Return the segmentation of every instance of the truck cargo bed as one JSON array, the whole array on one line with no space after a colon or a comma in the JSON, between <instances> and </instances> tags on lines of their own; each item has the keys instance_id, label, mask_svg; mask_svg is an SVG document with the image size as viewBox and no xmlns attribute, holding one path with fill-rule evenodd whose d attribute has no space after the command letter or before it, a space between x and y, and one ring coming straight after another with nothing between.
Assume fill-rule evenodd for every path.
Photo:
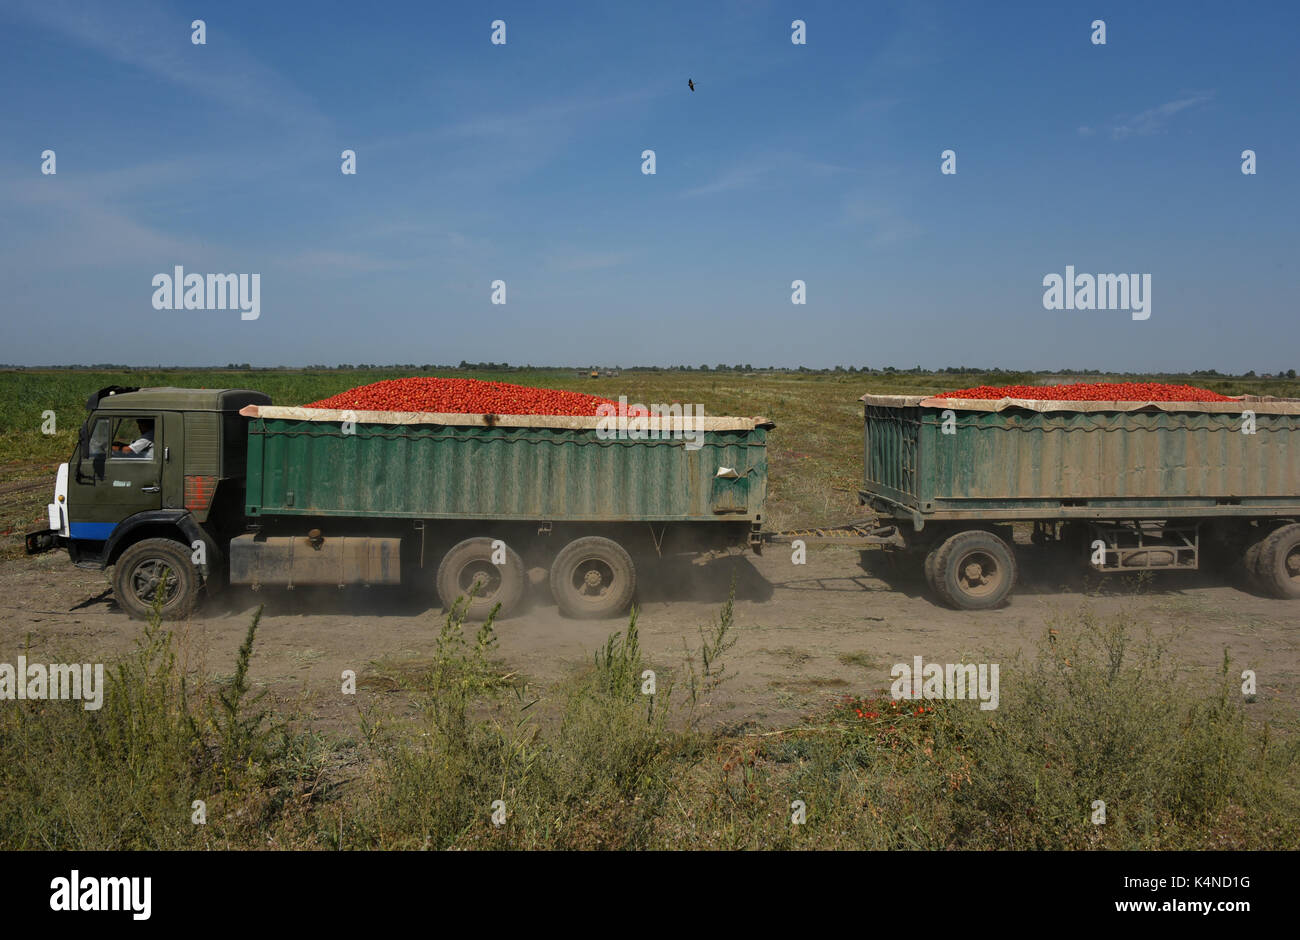
<instances>
[{"instance_id":1,"label":"truck cargo bed","mask_svg":"<svg viewBox=\"0 0 1300 940\"><path fill-rule=\"evenodd\" d=\"M584 521L717 521L760 522L767 481L766 434L772 424L761 418L709 417L694 420L703 433L702 445L693 450L681 436L680 418L652 419L648 424L656 439L601 439L598 417L450 415L252 406L240 412L250 419L246 510L249 517L280 515L445 519Z\"/></svg>"}]
</instances>

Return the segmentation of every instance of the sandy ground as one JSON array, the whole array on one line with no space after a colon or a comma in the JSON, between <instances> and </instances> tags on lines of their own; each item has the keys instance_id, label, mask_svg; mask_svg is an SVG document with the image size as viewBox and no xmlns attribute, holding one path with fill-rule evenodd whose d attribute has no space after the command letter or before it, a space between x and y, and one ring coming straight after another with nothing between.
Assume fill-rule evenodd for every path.
<instances>
[{"instance_id":1,"label":"sandy ground","mask_svg":"<svg viewBox=\"0 0 1300 940\"><path fill-rule=\"evenodd\" d=\"M1086 608L1103 617L1123 614L1169 637L1178 660L1207 681L1217 672L1227 646L1236 665L1256 670L1265 711L1294 715L1300 700L1300 602L1258 598L1204 572L1160 573L1148 583L1067 575L1037 548L1021 547L1022 581L1008 607L990 612L948 611L929 598L918 576L895 568L886 553L837 547L810 550L807 565L793 566L788 550L720 557L703 564L674 560L641 572L639 629L644 653L654 669L670 670L682 664L684 644L699 646L698 630L716 616L734 578L736 587L735 646L724 659L731 678L712 699L711 714L717 722L761 728L781 727L834 697L888 688L890 665L920 655L928 662L1008 662L1017 649L1030 656L1053 618ZM229 592L177 627L188 659L217 676L230 673L253 608L265 603L251 677L285 707L301 711L323 730L355 728L356 706L389 694L396 685L379 677L430 659L442 615L426 593L402 589ZM116 607L103 574L73 568L63 553L0 561L0 661L13 663L30 636L31 656L56 661L87 661L130 648L141 628ZM575 674L626 620L576 621L560 617L543 583L537 583L526 610L498 625L500 661L541 687ZM359 696L340 696L340 674L351 668L363 679ZM1016 674L1003 665L1003 693Z\"/></svg>"}]
</instances>

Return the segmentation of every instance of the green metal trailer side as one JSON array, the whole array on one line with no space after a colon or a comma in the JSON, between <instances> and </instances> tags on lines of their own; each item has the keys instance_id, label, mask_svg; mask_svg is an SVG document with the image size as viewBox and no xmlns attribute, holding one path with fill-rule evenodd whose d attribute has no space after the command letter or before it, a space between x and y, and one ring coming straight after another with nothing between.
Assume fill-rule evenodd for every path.
<instances>
[{"instance_id":1,"label":"green metal trailer side","mask_svg":"<svg viewBox=\"0 0 1300 940\"><path fill-rule=\"evenodd\" d=\"M1124 517L1173 517L1290 515L1300 513L1300 400L1193 404L1162 403L1133 407L1131 403L982 401L865 395L864 491L882 513L921 522L943 519L1044 519ZM1254 433L1243 433L1243 410L1254 412Z\"/></svg>"},{"instance_id":2,"label":"green metal trailer side","mask_svg":"<svg viewBox=\"0 0 1300 940\"><path fill-rule=\"evenodd\" d=\"M357 412L350 427L344 412L262 406L250 422L246 513L251 517L278 515L576 522L760 522L767 483L766 436L769 423L751 418L703 418L702 440L697 448L668 422L663 429L666 439L617 439L602 434L596 418L520 416L442 415ZM658 421L647 431L660 432Z\"/></svg>"},{"instance_id":3,"label":"green metal trailer side","mask_svg":"<svg viewBox=\"0 0 1300 940\"><path fill-rule=\"evenodd\" d=\"M1198 567L1201 523L1243 552L1281 527L1279 523L1300 517L1300 400L1248 397L1230 402L1198 403L1071 402L1004 399L996 401L865 395L864 402L864 482L860 498L883 516L910 522L915 544L934 553L938 537L1031 521L1042 529L1075 520L1090 523L1087 533L1104 544L1093 565L1102 571L1166 567ZM1300 550L1282 545L1278 563L1261 578L1283 596L1300 596ZM985 537L968 536L987 554L996 547ZM963 606L956 580L947 586L958 606ZM938 558L927 559L927 576ZM943 561L959 564L951 551Z\"/></svg>"}]
</instances>

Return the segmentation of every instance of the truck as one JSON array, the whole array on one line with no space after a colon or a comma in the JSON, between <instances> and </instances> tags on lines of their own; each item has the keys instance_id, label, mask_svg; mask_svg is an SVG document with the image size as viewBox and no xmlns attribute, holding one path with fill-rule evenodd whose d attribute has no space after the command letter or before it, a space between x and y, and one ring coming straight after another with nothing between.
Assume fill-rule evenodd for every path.
<instances>
[{"instance_id":1,"label":"truck","mask_svg":"<svg viewBox=\"0 0 1300 940\"><path fill-rule=\"evenodd\" d=\"M463 597L468 618L481 620L494 608L501 619L518 610L531 568L544 567L560 611L572 617L608 617L625 610L634 595L638 562L669 553L720 550L757 544L767 483L766 434L773 425L764 418L655 416L611 429L597 417L379 412L277 407L266 394L246 389L139 388L112 386L90 395L74 452L57 472L47 529L26 535L29 555L64 547L77 567L111 571L118 605L138 619L157 609L166 620L189 616L201 596L228 587L431 584L447 607Z\"/></svg>"},{"instance_id":2,"label":"truck","mask_svg":"<svg viewBox=\"0 0 1300 940\"><path fill-rule=\"evenodd\" d=\"M853 523L782 532L764 530L767 418L654 416L635 432L602 430L602 418L377 412L278 407L259 391L110 387L91 395L74 454L58 471L48 529L26 536L29 554L64 546L77 566L113 570L113 589L122 608L142 618L157 604L168 618L188 615L201 593L233 584L252 586L432 584L445 606L465 597L470 619L517 611L530 568L543 568L560 611L575 617L613 617L632 602L638 565L658 556L807 540L883 548L917 565L937 600L956 609L985 610L1005 604L1018 580L1016 529L1036 548L1065 550L1100 574L1224 567L1240 570L1255 588L1281 598L1300 598L1300 400L1250 396L1210 403L1055 401L864 395L863 402L863 483L857 497L871 515Z\"/></svg>"},{"instance_id":3,"label":"truck","mask_svg":"<svg viewBox=\"0 0 1300 940\"><path fill-rule=\"evenodd\" d=\"M1236 568L1258 590L1283 598L1300 598L1300 399L1244 396L1229 402L1132 402L954 399L945 397L864 395L863 482L858 501L871 509L878 539L921 566L926 581L939 600L959 609L988 609L1004 602L1018 580L1012 529L1029 528L1032 545L1064 548L1102 574L1214 566Z\"/></svg>"}]
</instances>

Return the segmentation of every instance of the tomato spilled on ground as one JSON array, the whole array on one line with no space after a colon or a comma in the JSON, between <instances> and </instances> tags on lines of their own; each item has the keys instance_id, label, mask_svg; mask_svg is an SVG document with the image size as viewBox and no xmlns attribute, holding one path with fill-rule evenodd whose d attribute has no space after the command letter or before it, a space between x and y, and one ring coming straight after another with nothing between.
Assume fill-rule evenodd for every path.
<instances>
[{"instance_id":1,"label":"tomato spilled on ground","mask_svg":"<svg viewBox=\"0 0 1300 940\"><path fill-rule=\"evenodd\" d=\"M981 386L945 393L936 397L960 399L994 400L1003 398L1060 401L1173 402L1227 402L1235 399L1209 390L1187 385L1147 382L1143 383L1079 383L1051 386L1033 386L1019 385L995 387Z\"/></svg>"},{"instance_id":2,"label":"tomato spilled on ground","mask_svg":"<svg viewBox=\"0 0 1300 940\"><path fill-rule=\"evenodd\" d=\"M355 388L309 404L303 407L325 409L513 415L594 416L599 405L616 403L602 397L584 393L522 386L508 383L455 378L413 377L402 379L386 380Z\"/></svg>"}]
</instances>

